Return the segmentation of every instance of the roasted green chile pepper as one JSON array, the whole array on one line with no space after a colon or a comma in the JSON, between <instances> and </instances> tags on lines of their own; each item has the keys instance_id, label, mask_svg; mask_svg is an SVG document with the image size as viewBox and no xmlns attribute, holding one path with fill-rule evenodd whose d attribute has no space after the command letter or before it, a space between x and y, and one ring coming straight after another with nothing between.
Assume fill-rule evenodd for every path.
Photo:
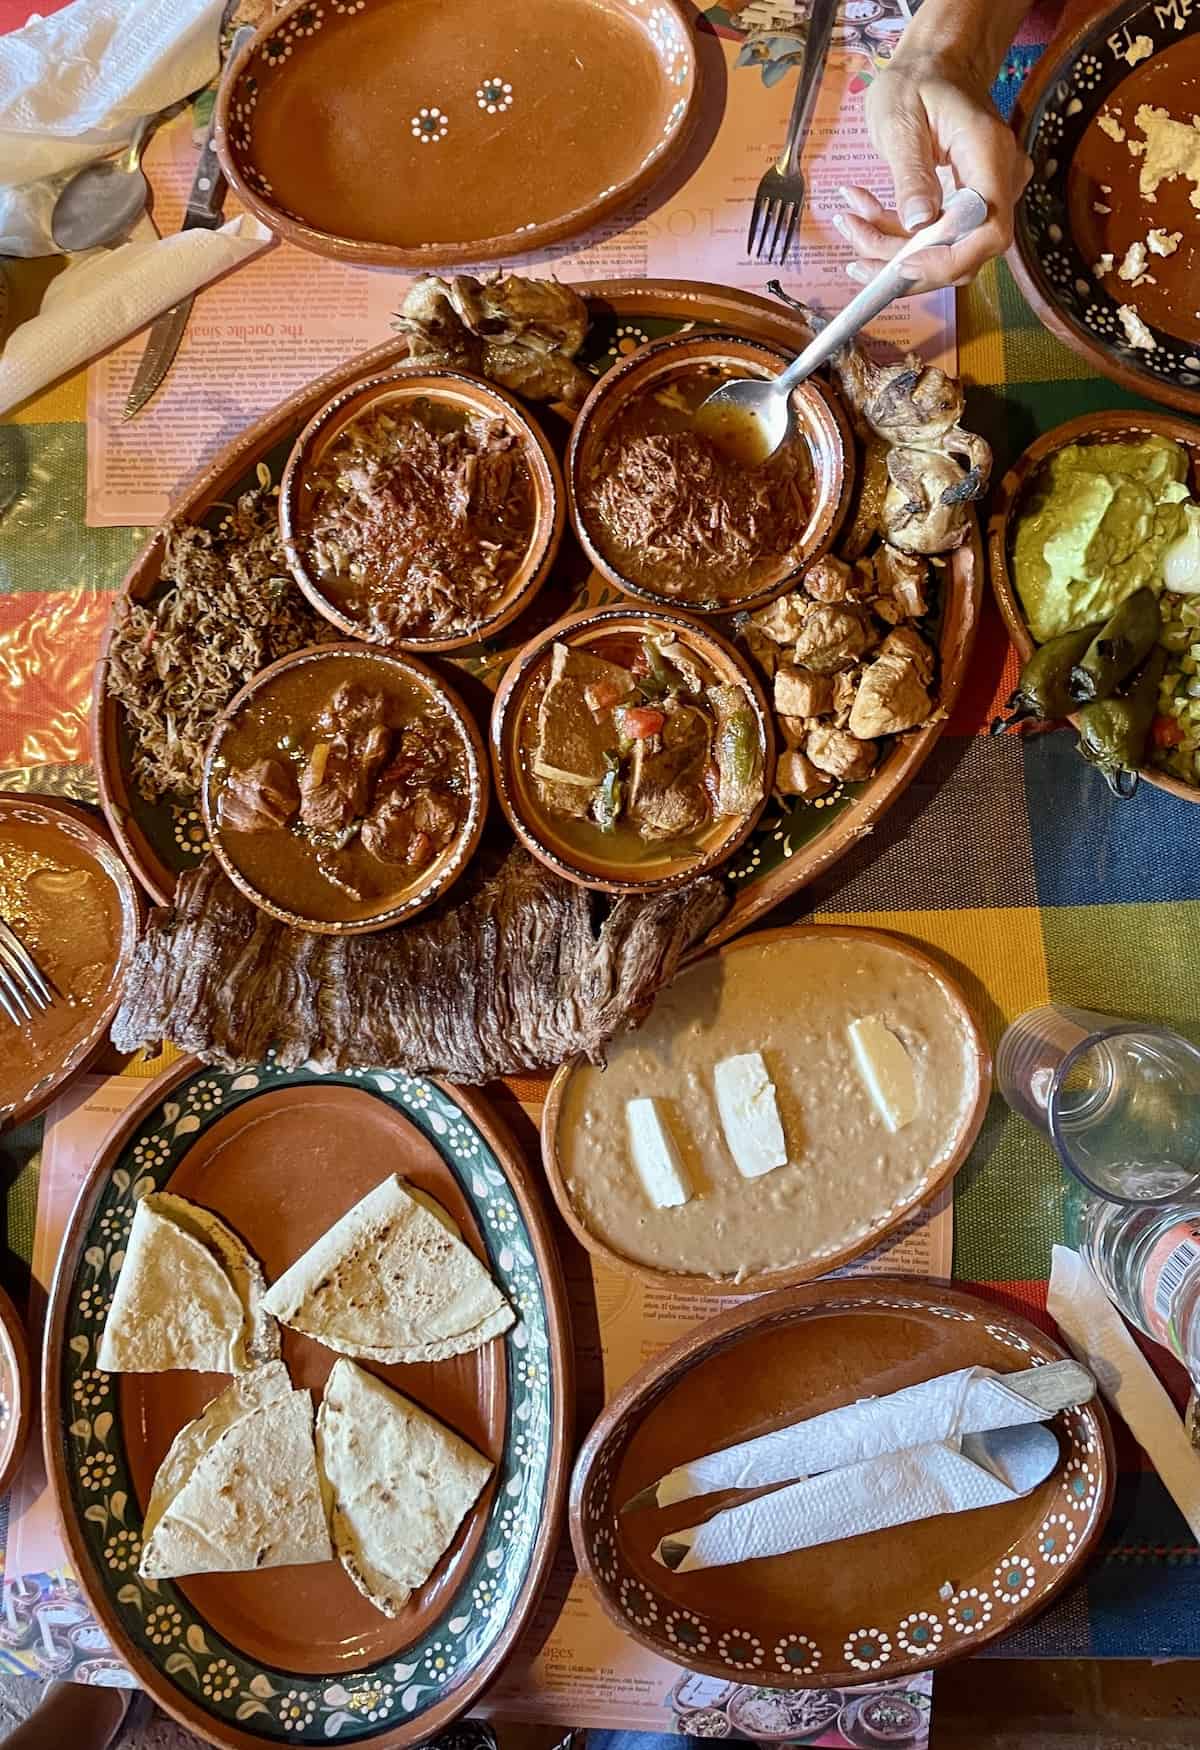
<instances>
[{"instance_id":1,"label":"roasted green chile pepper","mask_svg":"<svg viewBox=\"0 0 1200 1750\"><path fill-rule=\"evenodd\" d=\"M1026 720L1055 721L1067 715L1075 707L1067 687L1073 668L1090 645L1099 628L1094 625L1061 635L1036 649L1022 670L1018 685L1007 702L1008 718L996 718L990 727L993 734Z\"/></svg>"},{"instance_id":2,"label":"roasted green chile pepper","mask_svg":"<svg viewBox=\"0 0 1200 1750\"><path fill-rule=\"evenodd\" d=\"M1148 588L1141 588L1123 601L1097 634L1070 672L1068 688L1071 699L1077 703L1102 699L1116 692L1126 679L1140 667L1156 643L1161 630L1161 616L1157 596Z\"/></svg>"},{"instance_id":3,"label":"roasted green chile pepper","mask_svg":"<svg viewBox=\"0 0 1200 1750\"><path fill-rule=\"evenodd\" d=\"M1079 712L1079 753L1101 772L1113 793L1122 798L1132 797L1136 789L1152 723L1157 711L1159 690L1167 659L1167 652L1159 647L1152 652L1126 693L1090 702Z\"/></svg>"}]
</instances>

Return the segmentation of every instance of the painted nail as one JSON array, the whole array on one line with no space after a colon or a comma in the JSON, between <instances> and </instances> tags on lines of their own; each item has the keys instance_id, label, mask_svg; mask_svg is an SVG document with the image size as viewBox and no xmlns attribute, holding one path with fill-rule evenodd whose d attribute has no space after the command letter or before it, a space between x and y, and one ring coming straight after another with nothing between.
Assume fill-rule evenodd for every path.
<instances>
[{"instance_id":1,"label":"painted nail","mask_svg":"<svg viewBox=\"0 0 1200 1750\"><path fill-rule=\"evenodd\" d=\"M852 261L846 265L845 271L848 277L859 283L865 283L872 277L869 269L859 261Z\"/></svg>"},{"instance_id":2,"label":"painted nail","mask_svg":"<svg viewBox=\"0 0 1200 1750\"><path fill-rule=\"evenodd\" d=\"M903 210L902 221L906 229L910 232L931 221L934 216L933 206L927 199L919 198L909 202Z\"/></svg>"},{"instance_id":3,"label":"painted nail","mask_svg":"<svg viewBox=\"0 0 1200 1750\"><path fill-rule=\"evenodd\" d=\"M832 220L834 226L842 237L849 241L850 237L850 233L848 223L845 215L841 213L835 213Z\"/></svg>"}]
</instances>

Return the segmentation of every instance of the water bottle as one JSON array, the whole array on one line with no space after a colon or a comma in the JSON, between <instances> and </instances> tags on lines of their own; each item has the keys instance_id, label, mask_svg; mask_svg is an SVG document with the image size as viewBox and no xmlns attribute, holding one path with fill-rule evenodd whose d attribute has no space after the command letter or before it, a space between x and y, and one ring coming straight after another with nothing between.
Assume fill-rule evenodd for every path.
<instances>
[{"instance_id":1,"label":"water bottle","mask_svg":"<svg viewBox=\"0 0 1200 1750\"><path fill-rule=\"evenodd\" d=\"M1165 1206L1120 1205L1098 1197L1084 1196L1076 1209L1078 1247L1114 1303L1141 1332L1171 1350L1187 1369L1194 1383L1200 1384L1200 1200Z\"/></svg>"}]
</instances>

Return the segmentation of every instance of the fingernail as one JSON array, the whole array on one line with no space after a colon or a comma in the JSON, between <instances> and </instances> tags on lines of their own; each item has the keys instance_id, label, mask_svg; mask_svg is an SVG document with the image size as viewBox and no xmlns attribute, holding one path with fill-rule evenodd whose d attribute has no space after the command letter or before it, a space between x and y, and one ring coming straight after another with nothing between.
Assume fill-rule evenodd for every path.
<instances>
[{"instance_id":1,"label":"fingernail","mask_svg":"<svg viewBox=\"0 0 1200 1750\"><path fill-rule=\"evenodd\" d=\"M926 198L911 200L905 207L902 214L902 222L907 230L912 231L931 221L934 216L933 206Z\"/></svg>"},{"instance_id":2,"label":"fingernail","mask_svg":"<svg viewBox=\"0 0 1200 1750\"><path fill-rule=\"evenodd\" d=\"M850 237L850 233L848 223L844 214L840 213L833 214L833 224L842 237L849 241Z\"/></svg>"},{"instance_id":3,"label":"fingernail","mask_svg":"<svg viewBox=\"0 0 1200 1750\"><path fill-rule=\"evenodd\" d=\"M866 283L871 276L869 271L865 265L857 261L852 261L846 265L845 271L848 277L859 283Z\"/></svg>"}]
</instances>

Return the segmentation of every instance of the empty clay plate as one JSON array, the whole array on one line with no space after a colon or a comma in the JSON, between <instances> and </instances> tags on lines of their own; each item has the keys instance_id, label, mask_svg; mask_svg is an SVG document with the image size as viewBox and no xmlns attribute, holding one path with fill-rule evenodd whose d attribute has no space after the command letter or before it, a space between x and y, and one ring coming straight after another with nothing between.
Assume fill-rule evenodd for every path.
<instances>
[{"instance_id":1,"label":"empty clay plate","mask_svg":"<svg viewBox=\"0 0 1200 1750\"><path fill-rule=\"evenodd\" d=\"M223 87L218 106L218 145L227 176L249 206L280 235L306 248L361 263L416 267L508 257L578 233L649 188L681 154L690 132L696 67L689 26L676 0L440 0L432 9L425 0L294 0L249 44Z\"/></svg>"}]
</instances>

